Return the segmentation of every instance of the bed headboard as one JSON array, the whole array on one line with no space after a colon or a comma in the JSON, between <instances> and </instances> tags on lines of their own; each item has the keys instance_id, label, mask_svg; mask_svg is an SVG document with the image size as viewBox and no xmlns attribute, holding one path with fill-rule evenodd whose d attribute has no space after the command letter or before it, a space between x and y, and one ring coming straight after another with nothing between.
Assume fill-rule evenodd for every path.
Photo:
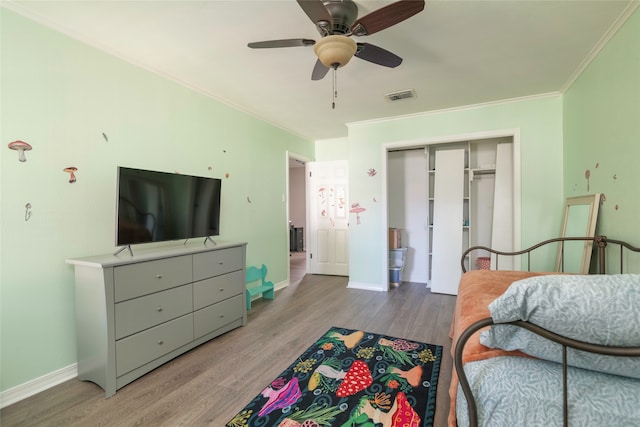
<instances>
[{"instance_id":1,"label":"bed headboard","mask_svg":"<svg viewBox=\"0 0 640 427\"><path fill-rule=\"evenodd\" d=\"M527 271L531 271L531 256L534 251L540 248L556 243L560 245L561 260L560 265L560 272L564 272L564 242L571 241L577 241L592 242L594 249L594 257L597 258L597 265L592 267L594 273L601 274L607 274L607 265L606 258L607 252L612 255L619 256L619 270L611 273L624 273L625 250L640 254L640 248L634 246L624 241L614 239L610 239L605 236L595 236L593 237L563 237L546 240L530 247L519 251L509 252L500 251L484 246L474 246L469 248L462 254L461 261L461 266L464 274L467 270L464 262L473 251L485 251L495 255L495 269L500 269L499 262L500 257L508 256L513 257L525 255L527 259ZM619 248L619 252L612 252L616 247ZM610 244L615 248L609 248Z\"/></svg>"}]
</instances>

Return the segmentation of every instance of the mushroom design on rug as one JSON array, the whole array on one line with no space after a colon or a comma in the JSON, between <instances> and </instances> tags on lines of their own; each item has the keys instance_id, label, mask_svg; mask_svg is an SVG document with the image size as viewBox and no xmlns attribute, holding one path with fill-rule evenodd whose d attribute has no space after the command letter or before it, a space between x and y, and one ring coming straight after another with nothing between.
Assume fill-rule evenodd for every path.
<instances>
[{"instance_id":1,"label":"mushroom design on rug","mask_svg":"<svg viewBox=\"0 0 640 427\"><path fill-rule=\"evenodd\" d=\"M441 346L357 330L333 327L319 338L282 373L231 420L225 426L230 427L325 427L332 426L355 427L431 427L435 410L436 389L442 352Z\"/></svg>"}]
</instances>

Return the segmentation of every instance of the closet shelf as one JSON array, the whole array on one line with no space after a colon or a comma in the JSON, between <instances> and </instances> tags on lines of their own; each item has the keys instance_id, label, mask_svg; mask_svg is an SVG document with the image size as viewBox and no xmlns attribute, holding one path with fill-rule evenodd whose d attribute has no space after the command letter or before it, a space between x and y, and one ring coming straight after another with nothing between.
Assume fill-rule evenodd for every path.
<instances>
[{"instance_id":1,"label":"closet shelf","mask_svg":"<svg viewBox=\"0 0 640 427\"><path fill-rule=\"evenodd\" d=\"M495 168L477 168L475 169L471 169L473 175L486 175L495 174L496 170Z\"/></svg>"}]
</instances>

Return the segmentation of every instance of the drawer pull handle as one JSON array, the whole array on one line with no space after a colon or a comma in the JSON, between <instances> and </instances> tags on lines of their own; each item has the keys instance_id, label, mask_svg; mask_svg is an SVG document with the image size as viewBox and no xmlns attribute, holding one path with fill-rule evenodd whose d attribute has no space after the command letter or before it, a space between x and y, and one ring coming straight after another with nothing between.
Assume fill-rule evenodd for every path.
<instances>
[{"instance_id":1,"label":"drawer pull handle","mask_svg":"<svg viewBox=\"0 0 640 427\"><path fill-rule=\"evenodd\" d=\"M157 310L158 312L162 312L163 310L163 308L162 307L158 307Z\"/></svg>"},{"instance_id":2,"label":"drawer pull handle","mask_svg":"<svg viewBox=\"0 0 640 427\"><path fill-rule=\"evenodd\" d=\"M225 263L223 261L219 261L219 265L223 265Z\"/></svg>"},{"instance_id":3,"label":"drawer pull handle","mask_svg":"<svg viewBox=\"0 0 640 427\"><path fill-rule=\"evenodd\" d=\"M222 314L220 314L219 317L222 318L225 316Z\"/></svg>"},{"instance_id":4,"label":"drawer pull handle","mask_svg":"<svg viewBox=\"0 0 640 427\"><path fill-rule=\"evenodd\" d=\"M162 274L158 274L157 273L156 278L160 279L164 276Z\"/></svg>"},{"instance_id":5,"label":"drawer pull handle","mask_svg":"<svg viewBox=\"0 0 640 427\"><path fill-rule=\"evenodd\" d=\"M219 291L222 292L224 291L224 288L219 288Z\"/></svg>"},{"instance_id":6,"label":"drawer pull handle","mask_svg":"<svg viewBox=\"0 0 640 427\"><path fill-rule=\"evenodd\" d=\"M158 345L163 345L164 343L164 341L163 340L159 340L158 343Z\"/></svg>"}]
</instances>

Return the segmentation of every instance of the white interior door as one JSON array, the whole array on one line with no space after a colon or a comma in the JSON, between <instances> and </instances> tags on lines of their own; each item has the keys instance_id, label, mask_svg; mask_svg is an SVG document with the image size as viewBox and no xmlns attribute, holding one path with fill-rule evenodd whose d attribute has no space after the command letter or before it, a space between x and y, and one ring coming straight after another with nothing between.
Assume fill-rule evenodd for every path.
<instances>
[{"instance_id":1,"label":"white interior door","mask_svg":"<svg viewBox=\"0 0 640 427\"><path fill-rule=\"evenodd\" d=\"M465 149L444 149L436 151L435 156L434 197L433 234L431 291L435 293L442 293L456 295L461 274L461 267L459 262L462 251L463 227L464 177L464 169Z\"/></svg>"},{"instance_id":2,"label":"white interior door","mask_svg":"<svg viewBox=\"0 0 640 427\"><path fill-rule=\"evenodd\" d=\"M310 274L320 274L348 276L348 225L349 215L348 192L348 161L333 161L331 162L306 162L306 169L308 186L307 193L309 197L308 244L307 248Z\"/></svg>"}]
</instances>

